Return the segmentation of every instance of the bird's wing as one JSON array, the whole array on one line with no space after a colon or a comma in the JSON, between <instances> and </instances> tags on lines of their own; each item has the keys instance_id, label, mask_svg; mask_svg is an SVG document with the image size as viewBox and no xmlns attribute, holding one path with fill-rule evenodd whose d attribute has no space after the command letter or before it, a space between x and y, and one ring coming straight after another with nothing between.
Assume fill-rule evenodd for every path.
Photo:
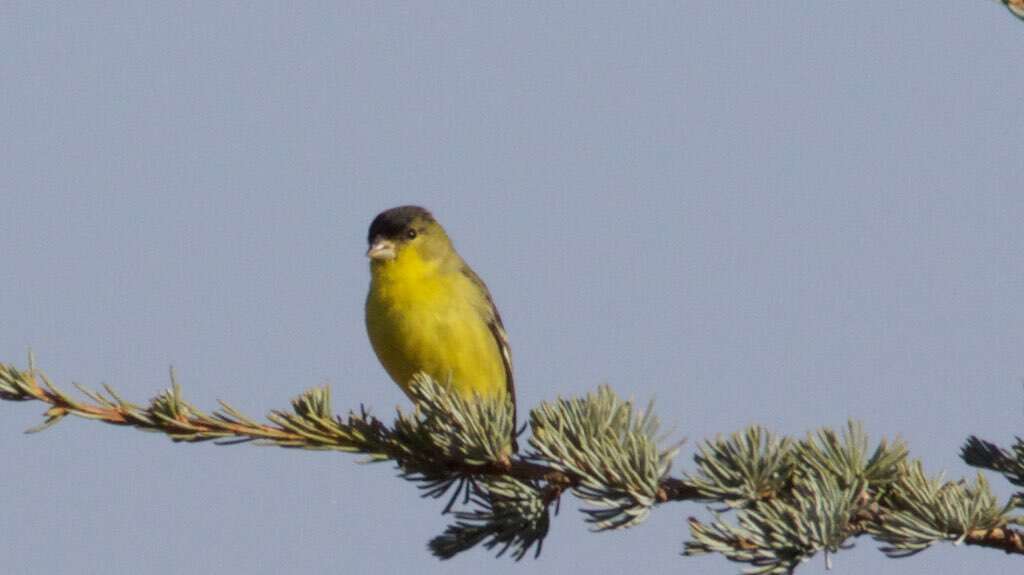
<instances>
[{"instance_id":1,"label":"bird's wing","mask_svg":"<svg viewBox=\"0 0 1024 575\"><path fill-rule=\"evenodd\" d=\"M508 336L504 328L500 314L485 283L468 265L463 265L461 271L475 284L479 287L484 296L486 307L483 311L487 325L494 337L500 351L506 376L506 391L512 403L513 409L513 422L515 428L516 422L516 403L510 346ZM515 429L512 433L515 437Z\"/></svg>"}]
</instances>

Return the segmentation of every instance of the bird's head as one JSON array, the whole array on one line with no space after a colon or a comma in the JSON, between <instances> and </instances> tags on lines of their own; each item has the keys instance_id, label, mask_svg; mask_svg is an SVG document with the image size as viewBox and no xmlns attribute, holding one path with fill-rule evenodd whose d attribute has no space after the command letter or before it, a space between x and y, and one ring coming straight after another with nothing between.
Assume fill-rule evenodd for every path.
<instances>
[{"instance_id":1,"label":"bird's head","mask_svg":"<svg viewBox=\"0 0 1024 575\"><path fill-rule=\"evenodd\" d=\"M383 263L397 260L408 254L415 254L422 260L432 260L442 258L452 251L450 240L444 230L428 210L417 206L401 206L384 211L376 216L370 226L368 236L369 247L366 255L374 263Z\"/></svg>"}]
</instances>

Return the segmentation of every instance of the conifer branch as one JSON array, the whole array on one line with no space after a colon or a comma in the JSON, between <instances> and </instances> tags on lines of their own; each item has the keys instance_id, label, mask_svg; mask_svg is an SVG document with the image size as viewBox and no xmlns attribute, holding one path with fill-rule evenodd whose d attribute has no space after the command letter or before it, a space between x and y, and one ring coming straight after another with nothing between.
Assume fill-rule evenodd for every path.
<instances>
[{"instance_id":1,"label":"conifer branch","mask_svg":"<svg viewBox=\"0 0 1024 575\"><path fill-rule=\"evenodd\" d=\"M716 553L749 566L749 573L788 573L820 552L827 559L865 535L882 542L882 551L893 557L915 554L941 541L986 547L1024 556L1023 518L1015 513L1024 497L1021 493L1000 506L981 475L971 484L926 477L919 461L909 462L905 443L880 441L872 448L859 424L851 422L841 434L825 428L800 440L778 437L758 426L698 445L694 472L675 478L668 474L679 445L664 446L651 405L640 411L605 386L587 396L544 403L531 411L528 449L517 452L512 439L515 426L511 404L504 400L460 397L425 376L416 376L410 385L416 408L407 414L399 411L389 425L362 408L343 417L334 414L329 388L314 388L293 399L291 410L272 410L263 423L222 402L219 410L207 414L185 401L172 373L171 386L144 406L125 401L110 386L98 391L75 385L86 400L67 395L36 369L31 357L27 371L0 362L0 400L39 401L48 405L38 432L70 415L166 434L173 441L258 444L362 454L370 461L393 461L403 478L419 486L424 497L449 499L444 509L455 521L428 546L443 560L478 546L522 560L531 550L538 555L549 529L551 509L567 491L583 500L585 519L596 530L627 528L643 521L654 507L665 502L690 500L722 505L709 524L690 518L691 541L685 544L685 554ZM1019 439L1010 451L971 436L961 453L967 463L1003 474L1013 484L1024 487L1024 441Z\"/></svg>"},{"instance_id":2,"label":"conifer branch","mask_svg":"<svg viewBox=\"0 0 1024 575\"><path fill-rule=\"evenodd\" d=\"M882 520L870 521L865 524L865 530L878 540L886 544L881 550L891 557L903 557L917 553L939 541L966 542L972 535L977 545L986 540L984 534L1004 530L1013 519L1009 514L1013 505L999 506L984 477L979 474L973 487L962 481L946 482L941 477L927 478L919 461L908 465L889 496L889 509Z\"/></svg>"},{"instance_id":3,"label":"conifer branch","mask_svg":"<svg viewBox=\"0 0 1024 575\"><path fill-rule=\"evenodd\" d=\"M1009 452L998 445L971 435L961 450L961 458L969 465L997 472L1001 474L1012 484L1019 487L1024 487L1024 440L1018 437ZM1020 497L1024 498L1024 493L1020 493Z\"/></svg>"},{"instance_id":4,"label":"conifer branch","mask_svg":"<svg viewBox=\"0 0 1024 575\"><path fill-rule=\"evenodd\" d=\"M1007 8L1013 15L1022 20L1024 20L1024 0L1000 0Z\"/></svg>"}]
</instances>

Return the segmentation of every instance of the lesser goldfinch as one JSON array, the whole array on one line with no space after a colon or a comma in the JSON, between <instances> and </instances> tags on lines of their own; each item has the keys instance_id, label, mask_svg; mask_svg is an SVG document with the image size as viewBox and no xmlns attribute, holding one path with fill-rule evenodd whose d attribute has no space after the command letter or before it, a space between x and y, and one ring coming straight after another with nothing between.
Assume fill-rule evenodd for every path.
<instances>
[{"instance_id":1,"label":"lesser goldfinch","mask_svg":"<svg viewBox=\"0 0 1024 575\"><path fill-rule=\"evenodd\" d=\"M373 349L387 373L408 394L410 378L421 371L465 397L507 397L515 409L512 367L508 338L500 316L486 285L458 254L444 229L426 209L416 206L401 206L379 213L371 224L368 235L371 281L365 307L366 326Z\"/></svg>"}]
</instances>

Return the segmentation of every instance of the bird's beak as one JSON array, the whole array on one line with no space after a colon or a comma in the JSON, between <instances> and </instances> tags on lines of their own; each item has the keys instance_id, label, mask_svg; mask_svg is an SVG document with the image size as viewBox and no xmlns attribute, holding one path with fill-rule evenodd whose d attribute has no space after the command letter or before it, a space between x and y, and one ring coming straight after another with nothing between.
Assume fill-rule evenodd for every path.
<instances>
[{"instance_id":1,"label":"bird's beak","mask_svg":"<svg viewBox=\"0 0 1024 575\"><path fill-rule=\"evenodd\" d=\"M381 261L394 259L396 256L395 244L391 240L383 239L375 239L367 251L366 256L372 260Z\"/></svg>"}]
</instances>

